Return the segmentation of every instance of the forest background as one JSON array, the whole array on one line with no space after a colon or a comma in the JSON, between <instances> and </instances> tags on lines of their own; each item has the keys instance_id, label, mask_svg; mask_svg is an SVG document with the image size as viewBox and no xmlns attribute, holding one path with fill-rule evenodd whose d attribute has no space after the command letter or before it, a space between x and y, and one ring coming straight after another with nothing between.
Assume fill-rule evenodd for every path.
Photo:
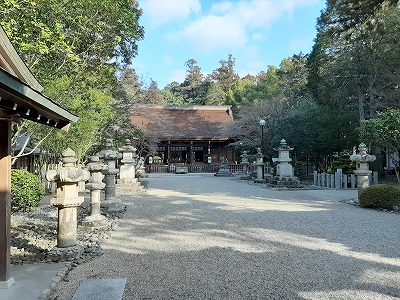
<instances>
[{"instance_id":1,"label":"forest background","mask_svg":"<svg viewBox=\"0 0 400 300\"><path fill-rule=\"evenodd\" d=\"M217 67L211 74L204 75L194 57L185 62L186 76L183 82L172 82L160 90L155 80L142 81L129 66L132 58L137 55L137 42L145 38L145 30L140 24L141 10L135 0L82 0L66 1L44 0L0 0L0 23L24 61L45 88L43 93L81 118L66 134L26 121L14 125L14 143L24 134L25 144L56 157L67 147L74 149L81 163L100 149L105 138L112 137L116 140L116 147L121 147L125 139L136 139L136 146L141 153L150 153L155 141L151 141L129 122L133 104L192 105L231 105L236 122L227 134L235 138L237 151L249 150L252 154L259 145L270 158L275 155L274 149L284 137L294 149L293 159L327 172L342 153L349 154L362 139L380 156L382 149L392 154L400 149L400 115L397 111L400 107L400 49L397 42L400 38L400 13L398 0L329 0L317 21L317 35L311 52L294 54L290 57L283 58L279 66L270 66L255 76L248 75L240 79L235 70L235 58L229 54L216 63ZM266 120L262 138L259 119ZM375 167L379 169L382 163L379 159ZM394 163L398 164L397 158L392 155Z\"/></svg>"}]
</instances>

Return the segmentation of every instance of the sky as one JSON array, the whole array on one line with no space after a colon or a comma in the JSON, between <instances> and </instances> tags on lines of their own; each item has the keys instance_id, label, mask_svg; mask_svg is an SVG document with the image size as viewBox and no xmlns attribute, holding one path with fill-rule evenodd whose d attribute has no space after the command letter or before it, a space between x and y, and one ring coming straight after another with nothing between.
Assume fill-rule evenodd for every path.
<instances>
[{"instance_id":1,"label":"sky","mask_svg":"<svg viewBox=\"0 0 400 300\"><path fill-rule=\"evenodd\" d=\"M269 65L279 66L282 59L301 53L305 54L310 53L316 36L316 22L321 10L325 8L325 0L236 0L226 1L194 0L139 0L139 5L143 12L139 22L145 31L144 40L138 42L138 54L133 60L132 66L136 71L140 79L146 83L150 83L150 78L157 82L159 89L174 81L182 83L185 77L187 68L184 63L190 59L194 59L204 75L209 74L220 66L219 61L228 59L229 54L236 59L235 70L239 76L243 77L248 74L255 75L262 71L266 71Z\"/></svg>"}]
</instances>

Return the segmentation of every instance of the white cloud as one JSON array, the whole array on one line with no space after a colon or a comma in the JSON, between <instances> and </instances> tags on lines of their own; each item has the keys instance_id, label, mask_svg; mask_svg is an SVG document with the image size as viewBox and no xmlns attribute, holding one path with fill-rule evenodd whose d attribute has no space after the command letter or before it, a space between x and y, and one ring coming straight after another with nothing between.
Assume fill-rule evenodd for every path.
<instances>
[{"instance_id":1,"label":"white cloud","mask_svg":"<svg viewBox=\"0 0 400 300\"><path fill-rule=\"evenodd\" d=\"M211 9L211 13L214 14L222 14L228 11L232 8L233 5L232 2L226 1L227 2L214 3L212 4Z\"/></svg>"},{"instance_id":2,"label":"white cloud","mask_svg":"<svg viewBox=\"0 0 400 300\"><path fill-rule=\"evenodd\" d=\"M184 0L186 1L178 0L147 0L143 1L140 1L140 6L143 10L143 16L149 19L150 26L154 27L162 25L167 23L173 20L180 20L185 18L189 16L194 13L197 13L201 11L201 5L199 0Z\"/></svg>"},{"instance_id":3,"label":"white cloud","mask_svg":"<svg viewBox=\"0 0 400 300\"><path fill-rule=\"evenodd\" d=\"M173 82L175 81L180 83L184 81L185 79L186 74L186 70L182 69L176 69L171 72L168 78L168 82Z\"/></svg>"},{"instance_id":4,"label":"white cloud","mask_svg":"<svg viewBox=\"0 0 400 300\"><path fill-rule=\"evenodd\" d=\"M231 49L243 49L251 39L255 40L268 35L268 31L273 23L280 18L286 15L291 15L296 7L314 4L322 0L280 0L279 2L274 0L254 0L250 1L226 1L213 4L209 14L202 16L183 26L182 30L166 35L169 39L191 44L193 48L204 53L211 53L216 50Z\"/></svg>"},{"instance_id":5,"label":"white cloud","mask_svg":"<svg viewBox=\"0 0 400 300\"><path fill-rule=\"evenodd\" d=\"M232 18L222 17L213 15L204 17L190 24L181 32L169 35L168 38L177 41L183 40L188 42L197 50L204 53L210 53L216 49L235 48L244 46L247 41L247 36L243 26L242 26Z\"/></svg>"}]
</instances>

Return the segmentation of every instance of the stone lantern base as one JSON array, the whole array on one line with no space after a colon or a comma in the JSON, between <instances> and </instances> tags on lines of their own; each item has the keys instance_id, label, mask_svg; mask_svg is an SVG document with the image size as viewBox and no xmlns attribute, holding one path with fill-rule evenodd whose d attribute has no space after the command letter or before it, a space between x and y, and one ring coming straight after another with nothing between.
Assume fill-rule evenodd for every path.
<instances>
[{"instance_id":1,"label":"stone lantern base","mask_svg":"<svg viewBox=\"0 0 400 300\"><path fill-rule=\"evenodd\" d=\"M104 209L105 212L120 212L124 210L125 210L125 206L120 199L116 198L109 198L111 199L103 200L101 202L101 208Z\"/></svg>"},{"instance_id":2,"label":"stone lantern base","mask_svg":"<svg viewBox=\"0 0 400 300\"><path fill-rule=\"evenodd\" d=\"M296 187L300 185L300 179L294 176L283 177L281 176L275 176L273 177L267 177L266 180L267 184L270 184L275 186L286 187Z\"/></svg>"},{"instance_id":3,"label":"stone lantern base","mask_svg":"<svg viewBox=\"0 0 400 300\"><path fill-rule=\"evenodd\" d=\"M108 226L109 223L108 219L104 216L99 214L97 215L92 215L85 217L86 218L82 221L82 225L86 227L93 228L99 228Z\"/></svg>"},{"instance_id":4,"label":"stone lantern base","mask_svg":"<svg viewBox=\"0 0 400 300\"><path fill-rule=\"evenodd\" d=\"M116 189L116 193L119 194L131 194L140 193L145 191L142 185L138 182L137 178L132 178L134 179L121 179L117 180Z\"/></svg>"},{"instance_id":5,"label":"stone lantern base","mask_svg":"<svg viewBox=\"0 0 400 300\"><path fill-rule=\"evenodd\" d=\"M47 254L47 258L54 262L72 261L79 258L83 253L84 252L84 248L82 246L78 245L73 245L75 246L64 247L66 248L55 247L48 252Z\"/></svg>"}]
</instances>

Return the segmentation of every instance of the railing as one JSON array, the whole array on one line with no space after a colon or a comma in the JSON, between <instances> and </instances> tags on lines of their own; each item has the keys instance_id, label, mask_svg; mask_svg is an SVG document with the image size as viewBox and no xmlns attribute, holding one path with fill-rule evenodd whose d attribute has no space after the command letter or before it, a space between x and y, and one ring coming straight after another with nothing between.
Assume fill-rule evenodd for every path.
<instances>
[{"instance_id":1,"label":"railing","mask_svg":"<svg viewBox=\"0 0 400 300\"><path fill-rule=\"evenodd\" d=\"M187 173L214 173L218 172L219 168L219 165L185 165L181 166L181 165L177 166L171 165L170 166L164 165L147 165L144 170L148 173L176 173L178 167L180 169L179 172L183 167L187 168ZM229 166L230 172L234 173L238 173L243 172L243 165L237 164L231 164L227 166Z\"/></svg>"}]
</instances>

